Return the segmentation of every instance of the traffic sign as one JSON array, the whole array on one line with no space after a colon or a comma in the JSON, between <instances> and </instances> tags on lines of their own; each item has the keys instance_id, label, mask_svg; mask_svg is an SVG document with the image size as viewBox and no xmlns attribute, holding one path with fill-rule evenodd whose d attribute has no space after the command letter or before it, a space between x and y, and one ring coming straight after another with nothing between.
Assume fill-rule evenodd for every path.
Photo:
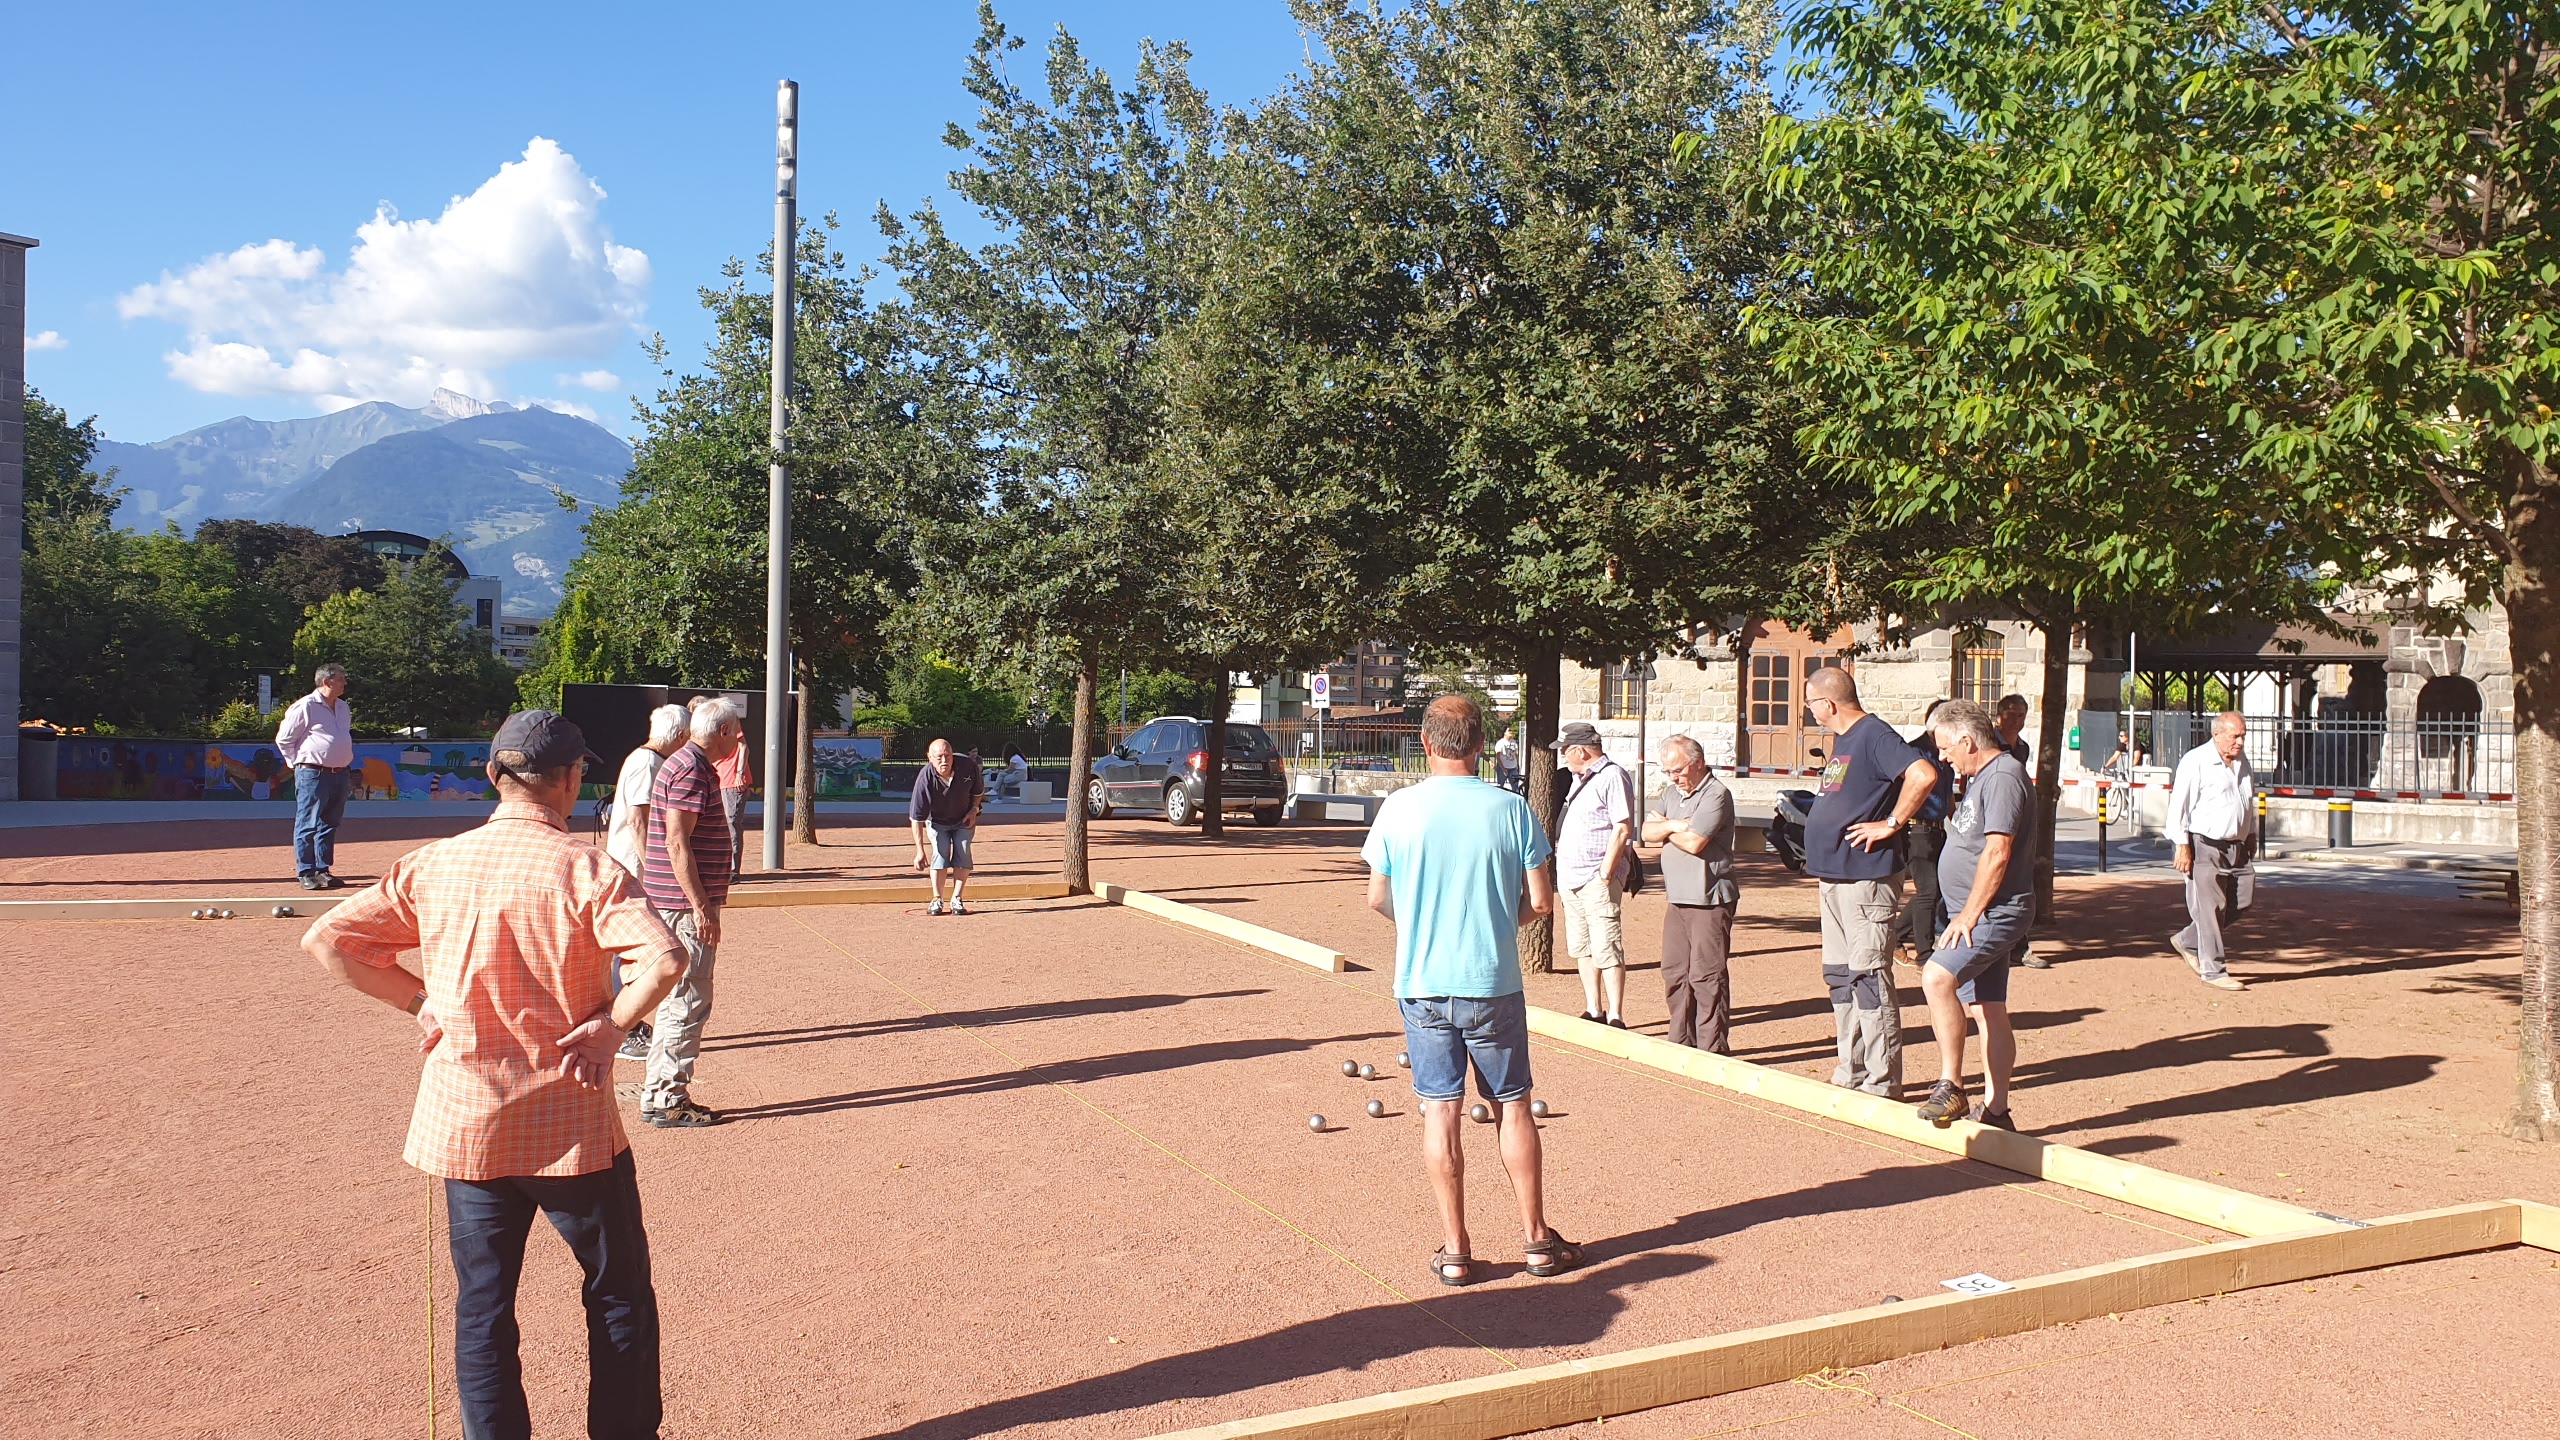
<instances>
[{"instance_id":1,"label":"traffic sign","mask_svg":"<svg viewBox=\"0 0 2560 1440\"><path fill-rule=\"evenodd\" d=\"M1330 711L1330 676L1328 671L1316 671L1309 674L1309 691L1311 708L1320 711Z\"/></svg>"}]
</instances>

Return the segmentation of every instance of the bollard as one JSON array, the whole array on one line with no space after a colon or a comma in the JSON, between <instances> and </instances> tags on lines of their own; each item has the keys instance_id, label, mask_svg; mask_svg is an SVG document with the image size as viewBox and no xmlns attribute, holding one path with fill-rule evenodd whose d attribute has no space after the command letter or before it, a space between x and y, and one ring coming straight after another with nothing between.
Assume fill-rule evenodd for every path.
<instances>
[{"instance_id":1,"label":"bollard","mask_svg":"<svg viewBox=\"0 0 2560 1440\"><path fill-rule=\"evenodd\" d=\"M2328 845L2333 848L2346 848L2353 846L2352 831L2352 801L2348 799L2330 799L2328 806Z\"/></svg>"}]
</instances>

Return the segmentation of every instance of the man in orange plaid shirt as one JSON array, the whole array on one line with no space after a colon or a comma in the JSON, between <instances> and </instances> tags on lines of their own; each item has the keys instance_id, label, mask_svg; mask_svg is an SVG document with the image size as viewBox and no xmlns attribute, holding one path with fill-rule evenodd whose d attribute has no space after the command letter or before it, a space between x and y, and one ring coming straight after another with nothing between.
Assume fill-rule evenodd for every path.
<instances>
[{"instance_id":1,"label":"man in orange plaid shirt","mask_svg":"<svg viewBox=\"0 0 2560 1440\"><path fill-rule=\"evenodd\" d=\"M685 973L686 951L649 908L637 881L599 849L570 837L566 822L591 755L579 727L548 711L512 715L493 740L488 772L501 801L485 826L402 856L383 877L310 927L303 948L349 986L416 1016L426 1061L403 1158L445 1182L450 1250L460 1285L455 1314L455 1366L466 1435L473 1440L521 1440L532 1433L518 1355L515 1299L528 1233L539 1210L570 1245L584 1271L590 1365L589 1436L656 1437L661 1418L659 1325L635 1171L610 1085L614 1054L629 1027L652 1012ZM635 972L618 996L608 997L607 957L619 955ZM414 970L399 957L417 951Z\"/></svg>"}]
</instances>

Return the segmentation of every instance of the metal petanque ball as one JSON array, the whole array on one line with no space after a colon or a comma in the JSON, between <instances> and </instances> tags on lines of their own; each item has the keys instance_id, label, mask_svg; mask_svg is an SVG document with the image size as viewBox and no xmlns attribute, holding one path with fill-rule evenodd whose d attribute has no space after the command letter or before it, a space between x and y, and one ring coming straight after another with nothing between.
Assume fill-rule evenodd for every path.
<instances>
[{"instance_id":1,"label":"metal petanque ball","mask_svg":"<svg viewBox=\"0 0 2560 1440\"><path fill-rule=\"evenodd\" d=\"M1534 1118L1545 1118L1549 1113L1549 1108L1546 1102L1542 1100L1532 1100L1530 1108L1530 1112Z\"/></svg>"},{"instance_id":2,"label":"metal petanque ball","mask_svg":"<svg viewBox=\"0 0 2560 1440\"><path fill-rule=\"evenodd\" d=\"M1888 1294L1884 1296L1881 1303L1888 1304L1904 1303L1902 1296Z\"/></svg>"},{"instance_id":3,"label":"metal petanque ball","mask_svg":"<svg viewBox=\"0 0 2560 1440\"><path fill-rule=\"evenodd\" d=\"M189 919L194 920L202 920L205 916L205 910L198 908L190 911Z\"/></svg>"},{"instance_id":4,"label":"metal petanque ball","mask_svg":"<svg viewBox=\"0 0 2560 1440\"><path fill-rule=\"evenodd\" d=\"M1411 1069L1409 1054L1405 1052L1398 1052L1396 1062L1400 1068Z\"/></svg>"},{"instance_id":5,"label":"metal petanque ball","mask_svg":"<svg viewBox=\"0 0 2560 1440\"><path fill-rule=\"evenodd\" d=\"M219 912L219 918L227 920L235 917L231 910L225 909Z\"/></svg>"},{"instance_id":6,"label":"metal petanque ball","mask_svg":"<svg viewBox=\"0 0 2560 1440\"><path fill-rule=\"evenodd\" d=\"M1479 1103L1472 1106L1469 1112L1470 1118L1479 1123L1489 1123L1492 1118L1492 1113L1486 1105Z\"/></svg>"},{"instance_id":7,"label":"metal petanque ball","mask_svg":"<svg viewBox=\"0 0 2560 1440\"><path fill-rule=\"evenodd\" d=\"M1363 1064L1358 1067L1357 1076L1363 1080L1373 1080L1376 1076L1375 1066L1367 1064Z\"/></svg>"},{"instance_id":8,"label":"metal petanque ball","mask_svg":"<svg viewBox=\"0 0 2560 1440\"><path fill-rule=\"evenodd\" d=\"M1326 1127L1326 1118L1319 1113L1308 1117L1307 1125L1311 1132L1321 1133Z\"/></svg>"},{"instance_id":9,"label":"metal petanque ball","mask_svg":"<svg viewBox=\"0 0 2560 1440\"><path fill-rule=\"evenodd\" d=\"M1345 1060L1341 1066L1341 1073L1347 1077L1357 1076L1360 1066L1355 1061Z\"/></svg>"},{"instance_id":10,"label":"metal petanque ball","mask_svg":"<svg viewBox=\"0 0 2560 1440\"><path fill-rule=\"evenodd\" d=\"M1371 1118L1378 1118L1383 1117L1386 1111L1383 1101L1373 1099L1367 1103L1366 1112Z\"/></svg>"}]
</instances>

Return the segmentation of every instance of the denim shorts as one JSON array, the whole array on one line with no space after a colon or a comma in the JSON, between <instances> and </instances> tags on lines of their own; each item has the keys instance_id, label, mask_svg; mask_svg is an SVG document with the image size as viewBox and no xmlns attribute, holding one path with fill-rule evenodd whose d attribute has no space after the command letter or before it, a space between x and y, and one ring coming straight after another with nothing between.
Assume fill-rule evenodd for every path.
<instances>
[{"instance_id":1,"label":"denim shorts","mask_svg":"<svg viewBox=\"0 0 2560 1440\"><path fill-rule=\"evenodd\" d=\"M946 826L937 822L929 822L928 829L931 839L931 869L935 871L973 869L972 845L974 834L974 826Z\"/></svg>"},{"instance_id":2,"label":"denim shorts","mask_svg":"<svg viewBox=\"0 0 2560 1440\"><path fill-rule=\"evenodd\" d=\"M2007 1003L2010 965L2023 952L2031 930L2033 898L2030 894L1993 904L1973 926L1970 943L1936 951L1927 963L1954 975L1961 981L1957 995L1963 1004ZM1950 918L1942 905L1938 928L1942 936Z\"/></svg>"},{"instance_id":3,"label":"denim shorts","mask_svg":"<svg viewBox=\"0 0 2560 1440\"><path fill-rule=\"evenodd\" d=\"M1399 999L1415 1095L1422 1100L1463 1100L1468 1069L1473 1068L1479 1095L1497 1103L1525 1100L1532 1087L1524 993L1495 997L1420 997Z\"/></svg>"}]
</instances>

